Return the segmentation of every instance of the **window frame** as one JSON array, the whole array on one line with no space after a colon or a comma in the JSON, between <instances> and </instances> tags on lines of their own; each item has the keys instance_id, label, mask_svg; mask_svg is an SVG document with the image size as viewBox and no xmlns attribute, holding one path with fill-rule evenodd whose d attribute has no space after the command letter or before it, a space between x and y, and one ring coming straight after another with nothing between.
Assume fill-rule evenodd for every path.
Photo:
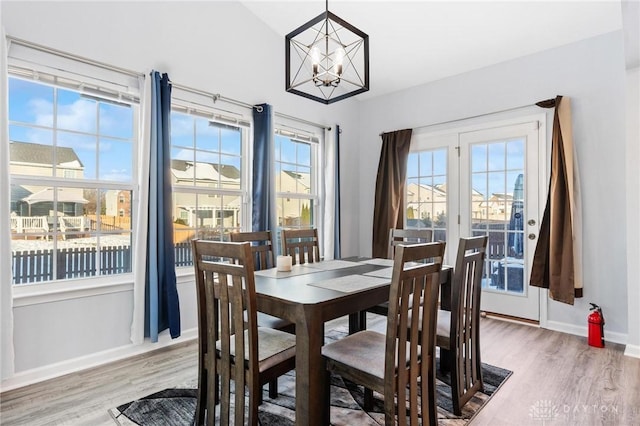
<instances>
[{"instance_id":1,"label":"window frame","mask_svg":"<svg viewBox=\"0 0 640 426\"><path fill-rule=\"evenodd\" d=\"M277 206L278 199L285 198L300 200L313 200L312 221L309 226L318 230L319 240L323 241L323 214L324 198L322 173L325 141L324 128L312 126L293 120L280 118L274 124L274 153L275 151L276 137L284 137L295 143L301 143L308 144L310 148L310 193L292 192L283 192L281 187L281 191L277 193L276 174L274 178L274 189ZM276 251L281 252L280 234L283 227L280 223L276 223L275 237ZM274 175L277 168L278 163L299 166L299 162L283 162L274 156ZM307 228L307 226L287 226L286 228L296 229ZM321 258L324 257L323 251L323 244L320 244ZM276 212L276 221L279 221Z\"/></svg>"},{"instance_id":2,"label":"window frame","mask_svg":"<svg viewBox=\"0 0 640 426\"><path fill-rule=\"evenodd\" d=\"M227 196L240 196L240 212L238 217L240 222L238 227L231 227L238 231L246 229L250 224L249 192L250 178L249 172L251 155L250 149L251 123L241 110L237 109L229 111L221 110L212 106L208 106L196 101L191 94L177 89L178 95L172 98L172 104L171 113L178 113L183 114L217 123L224 126L234 127L239 130L241 139L240 148L240 188L236 189L217 187L178 185L172 185L172 193L174 197L172 201L172 209L175 210L175 193L200 195ZM176 272L179 277L193 274L193 264L176 265ZM194 133L193 140L193 145L189 147L179 146L180 148L191 149L197 152L209 152L219 155L225 155L222 150L214 151L206 151L197 147ZM186 231L193 231L197 237L199 227L190 228ZM174 214L174 220L183 219L184 215ZM215 229L221 228L217 225L218 219L213 218L216 223ZM174 150L174 145L172 140L170 149Z\"/></svg>"},{"instance_id":3,"label":"window frame","mask_svg":"<svg viewBox=\"0 0 640 426\"><path fill-rule=\"evenodd\" d=\"M7 89L10 78L52 87L53 117L57 117L58 99L57 94L59 90L69 91L101 103L95 105L96 119L101 113L101 105L112 103L125 103L131 107L132 126L130 138L104 134L99 127L89 131L79 131L60 127L55 121L44 126L35 122L11 120L7 109L7 125L29 128L45 129L53 134L60 132L81 135L98 140L111 139L131 143L131 177L125 181L99 179L101 176L74 178L64 169L61 175L42 176L22 173L9 173L9 186L22 185L102 191L114 190L131 192L131 200L138 199L138 173L137 168L140 144L140 133L142 106L140 100L140 87L141 75L58 52L12 41L8 56ZM14 306L24 306L52 301L68 300L73 298L125 291L133 288L133 278L135 267L135 243L137 231L135 217L138 208L131 203L131 227L127 230L130 249L130 271L102 275L97 262L94 275L89 276L26 282L15 284L11 281ZM95 239L114 233L105 228L89 232ZM47 231L49 235L65 235L55 223L54 230ZM57 137L51 141L51 149L66 146L60 144ZM60 248L55 239L51 244L55 254ZM9 90L3 96L3 102L9 103ZM7 157L5 166L10 168L11 158ZM0 213L8 219L11 210ZM101 157L96 148L96 165ZM43 186L43 176L47 180ZM86 74L87 69L94 71ZM7 145L12 139L7 139Z\"/></svg>"}]
</instances>

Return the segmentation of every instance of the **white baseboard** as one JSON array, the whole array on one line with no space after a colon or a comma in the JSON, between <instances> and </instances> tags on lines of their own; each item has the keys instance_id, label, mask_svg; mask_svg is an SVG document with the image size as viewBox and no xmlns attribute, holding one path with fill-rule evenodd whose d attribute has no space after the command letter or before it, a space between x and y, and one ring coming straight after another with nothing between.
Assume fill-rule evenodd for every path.
<instances>
[{"instance_id":1,"label":"white baseboard","mask_svg":"<svg viewBox=\"0 0 640 426\"><path fill-rule=\"evenodd\" d=\"M631 345L627 344L625 350L624 355L627 356L636 358L640 358L640 345Z\"/></svg>"},{"instance_id":2,"label":"white baseboard","mask_svg":"<svg viewBox=\"0 0 640 426\"><path fill-rule=\"evenodd\" d=\"M579 336L587 337L587 326L581 326L555 321L547 320L545 328ZM605 341L608 342L626 345L628 337L626 333L613 332L605 330Z\"/></svg>"},{"instance_id":3,"label":"white baseboard","mask_svg":"<svg viewBox=\"0 0 640 426\"><path fill-rule=\"evenodd\" d=\"M3 392L22 387L54 378L84 370L149 352L166 347L197 339L197 328L182 331L180 337L176 339L171 339L167 332L160 335L157 343L152 343L147 340L141 345L137 345L131 344L84 356L17 373L13 376L1 382L0 387L0 392Z\"/></svg>"}]
</instances>

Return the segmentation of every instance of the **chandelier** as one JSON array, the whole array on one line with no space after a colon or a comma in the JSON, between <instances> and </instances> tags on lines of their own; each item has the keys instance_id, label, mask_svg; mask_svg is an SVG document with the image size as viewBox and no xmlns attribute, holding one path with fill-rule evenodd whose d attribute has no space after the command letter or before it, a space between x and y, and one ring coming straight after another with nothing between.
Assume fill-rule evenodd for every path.
<instances>
[{"instance_id":1,"label":"chandelier","mask_svg":"<svg viewBox=\"0 0 640 426\"><path fill-rule=\"evenodd\" d=\"M328 9L328 0L326 0L326 11L294 30L285 36L286 86L287 91L325 104L329 104L369 90L369 46L368 35L332 13Z\"/></svg>"}]
</instances>

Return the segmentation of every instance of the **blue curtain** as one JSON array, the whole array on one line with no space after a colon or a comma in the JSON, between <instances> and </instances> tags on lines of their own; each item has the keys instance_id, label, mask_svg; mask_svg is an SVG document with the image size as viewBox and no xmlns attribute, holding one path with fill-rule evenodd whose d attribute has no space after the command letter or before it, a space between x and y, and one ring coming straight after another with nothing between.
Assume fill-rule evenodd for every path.
<instances>
[{"instance_id":1,"label":"blue curtain","mask_svg":"<svg viewBox=\"0 0 640 426\"><path fill-rule=\"evenodd\" d=\"M252 205L252 231L275 231L275 193L273 173L273 147L272 140L274 132L271 106L266 103L253 107L254 137L253 150Z\"/></svg>"},{"instance_id":2,"label":"blue curtain","mask_svg":"<svg viewBox=\"0 0 640 426\"><path fill-rule=\"evenodd\" d=\"M145 337L150 337L152 342L157 342L159 332L169 329L172 338L180 337L180 315L175 270L175 257L173 239L172 206L170 162L170 131L171 85L168 75L153 71L151 75L152 80L151 101L150 168L147 251L145 282Z\"/></svg>"},{"instance_id":3,"label":"blue curtain","mask_svg":"<svg viewBox=\"0 0 640 426\"><path fill-rule=\"evenodd\" d=\"M334 210L335 208L334 217L334 259L341 259L340 235L341 237L340 220L340 135L341 131L339 126L335 125L335 157L334 180L335 189L334 190Z\"/></svg>"}]
</instances>

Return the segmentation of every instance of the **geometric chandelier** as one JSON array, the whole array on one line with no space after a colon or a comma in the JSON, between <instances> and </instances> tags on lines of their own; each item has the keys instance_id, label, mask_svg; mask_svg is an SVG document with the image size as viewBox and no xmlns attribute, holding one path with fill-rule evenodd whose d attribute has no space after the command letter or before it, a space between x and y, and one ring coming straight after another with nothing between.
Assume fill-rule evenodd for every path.
<instances>
[{"instance_id":1,"label":"geometric chandelier","mask_svg":"<svg viewBox=\"0 0 640 426\"><path fill-rule=\"evenodd\" d=\"M285 36L286 86L287 91L325 104L329 104L369 90L369 44L368 35L332 13L328 9L328 0L326 0L326 11Z\"/></svg>"}]
</instances>

